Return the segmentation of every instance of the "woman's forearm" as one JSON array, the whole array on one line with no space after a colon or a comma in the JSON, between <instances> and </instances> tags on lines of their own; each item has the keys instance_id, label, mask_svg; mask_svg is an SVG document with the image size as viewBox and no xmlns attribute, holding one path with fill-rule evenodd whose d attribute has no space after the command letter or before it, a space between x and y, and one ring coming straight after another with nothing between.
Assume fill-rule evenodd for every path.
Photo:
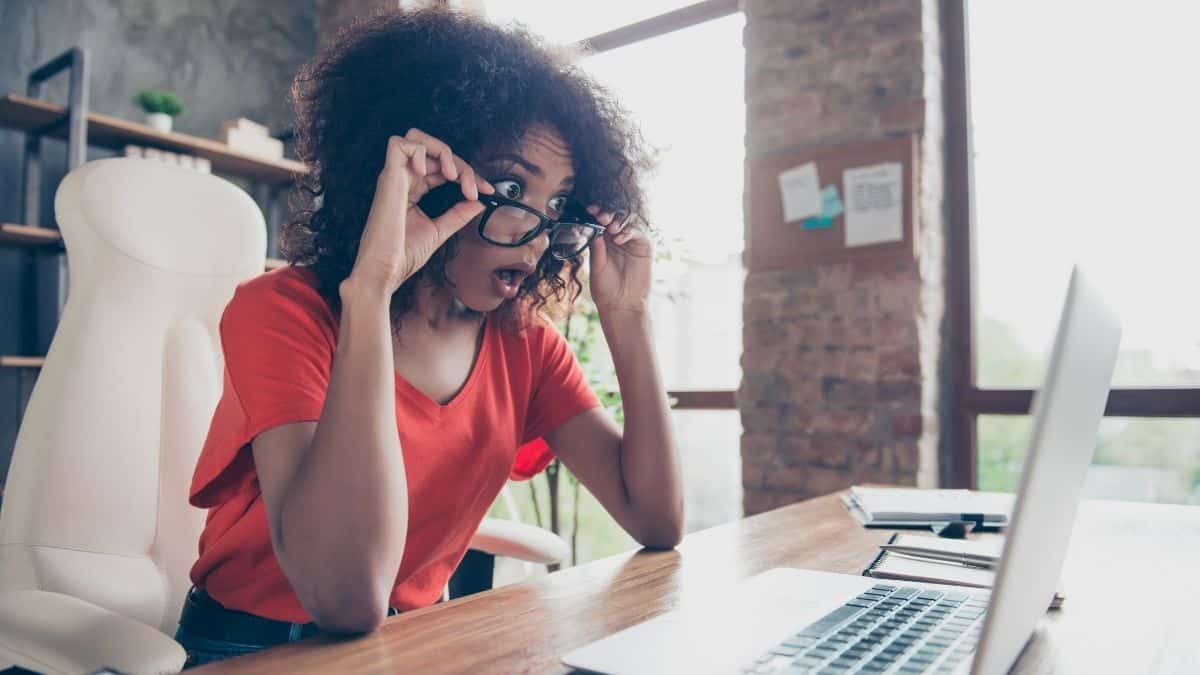
<instances>
[{"instance_id":1,"label":"woman's forearm","mask_svg":"<svg viewBox=\"0 0 1200 675\"><path fill-rule=\"evenodd\" d=\"M637 514L639 532L631 532L643 545L664 548L676 546L682 538L684 522L684 504L681 472L667 398L653 348L650 318L645 312L617 311L606 316L602 313L601 322L612 356L621 393L625 420L620 452L620 468L631 509Z\"/></svg>"},{"instance_id":2,"label":"woman's forearm","mask_svg":"<svg viewBox=\"0 0 1200 675\"><path fill-rule=\"evenodd\" d=\"M304 583L314 609L326 609L331 623L345 623L346 630L370 630L386 615L387 603L404 551L408 518L407 482L396 422L394 364L387 294L344 283L339 335L326 400L311 444L285 494L281 511L279 544L296 575L313 583Z\"/></svg>"}]
</instances>

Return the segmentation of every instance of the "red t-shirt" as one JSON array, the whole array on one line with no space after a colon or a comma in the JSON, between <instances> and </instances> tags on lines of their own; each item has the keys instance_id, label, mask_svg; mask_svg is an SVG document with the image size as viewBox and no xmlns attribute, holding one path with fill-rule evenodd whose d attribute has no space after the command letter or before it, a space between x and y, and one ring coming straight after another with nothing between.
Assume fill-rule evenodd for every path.
<instances>
[{"instance_id":1,"label":"red t-shirt","mask_svg":"<svg viewBox=\"0 0 1200 675\"><path fill-rule=\"evenodd\" d=\"M571 417L599 405L567 343L553 327L541 322L518 332L488 318L476 363L459 393L445 406L433 401L397 374L395 380L397 425L407 474L409 503L408 539L389 605L402 611L433 604L466 551L469 541L507 479L531 478L551 461L552 453L541 437ZM260 433L283 424L319 420L330 376L339 324L317 289L315 274L303 268L284 267L240 284L223 314L219 327L225 359L223 390L193 477L189 503L209 510L190 578L224 606L277 620L302 623L311 621L282 571L273 550L250 443Z\"/></svg>"}]
</instances>

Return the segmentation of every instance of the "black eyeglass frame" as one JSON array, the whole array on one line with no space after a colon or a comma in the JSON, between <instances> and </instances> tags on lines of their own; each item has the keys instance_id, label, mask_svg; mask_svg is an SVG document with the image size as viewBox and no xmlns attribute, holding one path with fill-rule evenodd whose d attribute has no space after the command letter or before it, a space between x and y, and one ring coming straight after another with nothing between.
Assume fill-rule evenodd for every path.
<instances>
[{"instance_id":1,"label":"black eyeglass frame","mask_svg":"<svg viewBox=\"0 0 1200 675\"><path fill-rule=\"evenodd\" d=\"M478 229L480 237L491 244L503 247L515 248L523 246L548 230L552 241L555 229L565 226L582 226L589 229L590 233L585 242L573 255L564 257L558 254L551 248L546 251L559 260L568 260L576 257L586 250L593 240L607 229L603 226L578 216L555 219L540 211L518 201L495 195L479 194L478 198L486 207L480 219ZM487 222L497 209L504 206L516 208L532 214L538 218L538 225L515 241L502 242L488 237L485 231Z\"/></svg>"}]
</instances>

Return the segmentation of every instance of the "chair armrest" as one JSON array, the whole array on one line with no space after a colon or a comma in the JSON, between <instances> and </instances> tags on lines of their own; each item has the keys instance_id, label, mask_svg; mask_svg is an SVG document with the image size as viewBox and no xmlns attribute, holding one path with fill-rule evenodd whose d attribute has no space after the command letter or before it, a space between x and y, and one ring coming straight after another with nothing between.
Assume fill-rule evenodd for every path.
<instances>
[{"instance_id":1,"label":"chair armrest","mask_svg":"<svg viewBox=\"0 0 1200 675\"><path fill-rule=\"evenodd\" d=\"M83 675L107 665L126 673L152 675L180 672L187 656L181 645L154 628L96 605L68 595L38 590L17 590L0 593L0 661L10 661L23 668L50 675Z\"/></svg>"},{"instance_id":2,"label":"chair armrest","mask_svg":"<svg viewBox=\"0 0 1200 675\"><path fill-rule=\"evenodd\" d=\"M534 563L547 564L560 562L568 557L569 549L566 543L561 537L541 528L512 521L492 518L485 518L470 541L469 548L499 556L507 557Z\"/></svg>"}]
</instances>

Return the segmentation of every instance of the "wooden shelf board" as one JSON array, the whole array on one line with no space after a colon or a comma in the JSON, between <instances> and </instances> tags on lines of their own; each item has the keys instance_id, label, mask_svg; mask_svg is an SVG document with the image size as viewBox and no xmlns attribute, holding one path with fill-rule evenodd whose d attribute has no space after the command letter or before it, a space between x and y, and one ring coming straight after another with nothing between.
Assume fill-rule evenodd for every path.
<instances>
[{"instance_id":1,"label":"wooden shelf board","mask_svg":"<svg viewBox=\"0 0 1200 675\"><path fill-rule=\"evenodd\" d=\"M43 246L54 246L60 244L62 240L60 232L52 228L30 226L8 223L0 223L0 244L5 244L36 247ZM264 269L268 271L288 265L284 259L266 258Z\"/></svg>"},{"instance_id":2,"label":"wooden shelf board","mask_svg":"<svg viewBox=\"0 0 1200 675\"><path fill-rule=\"evenodd\" d=\"M11 368L40 368L44 365L45 357L8 356L0 356L0 367Z\"/></svg>"},{"instance_id":3,"label":"wooden shelf board","mask_svg":"<svg viewBox=\"0 0 1200 675\"><path fill-rule=\"evenodd\" d=\"M190 154L208 159L214 171L272 183L290 182L295 174L306 174L308 170L303 163L290 159L265 159L243 153L217 140L173 132L161 132L139 123L92 111L88 116L88 145L108 148L120 152L128 144ZM63 106L17 94L6 94L0 101L0 126L27 132L48 126L63 117L68 110ZM65 138L66 124L48 135L58 138Z\"/></svg>"},{"instance_id":4,"label":"wooden shelf board","mask_svg":"<svg viewBox=\"0 0 1200 675\"><path fill-rule=\"evenodd\" d=\"M61 242L61 234L55 229L7 223L0 223L0 244L8 244L26 246L58 246Z\"/></svg>"}]
</instances>

